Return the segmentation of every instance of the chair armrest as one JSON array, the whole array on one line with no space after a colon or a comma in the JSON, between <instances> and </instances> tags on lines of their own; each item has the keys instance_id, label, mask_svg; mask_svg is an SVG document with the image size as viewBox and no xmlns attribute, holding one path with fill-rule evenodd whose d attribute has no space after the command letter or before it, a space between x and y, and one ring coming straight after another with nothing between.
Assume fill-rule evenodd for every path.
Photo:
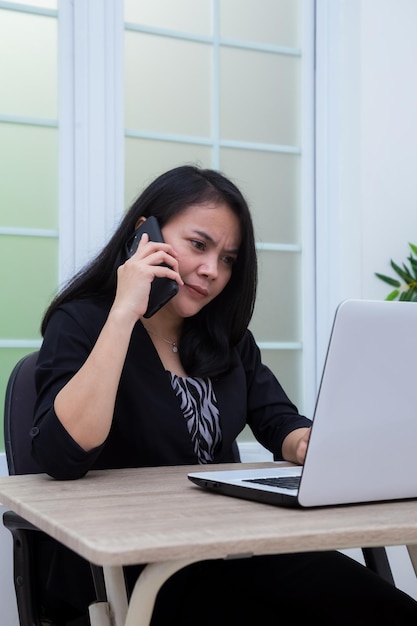
<instances>
[{"instance_id":1,"label":"chair armrest","mask_svg":"<svg viewBox=\"0 0 417 626\"><path fill-rule=\"evenodd\" d=\"M14 512L12 511L6 511L3 515L3 521L4 525L12 534L17 531L23 530L24 531L36 531L41 532L38 528Z\"/></svg>"},{"instance_id":2,"label":"chair armrest","mask_svg":"<svg viewBox=\"0 0 417 626\"><path fill-rule=\"evenodd\" d=\"M33 538L34 534L45 534L45 533L13 511L9 510L3 513L3 525L12 533L13 542L14 583L20 622L20 626L41 626L39 615L39 610L36 606L36 582L34 570ZM107 602L107 598L102 567L90 564L96 595L96 602Z\"/></svg>"},{"instance_id":3,"label":"chair armrest","mask_svg":"<svg viewBox=\"0 0 417 626\"><path fill-rule=\"evenodd\" d=\"M12 533L13 541L13 556L14 582L20 626L41 626L39 614L39 609L36 604L35 577L32 570L33 562L33 534L40 532L38 528L21 517L12 511L6 511L3 515L3 522L5 527Z\"/></svg>"}]
</instances>

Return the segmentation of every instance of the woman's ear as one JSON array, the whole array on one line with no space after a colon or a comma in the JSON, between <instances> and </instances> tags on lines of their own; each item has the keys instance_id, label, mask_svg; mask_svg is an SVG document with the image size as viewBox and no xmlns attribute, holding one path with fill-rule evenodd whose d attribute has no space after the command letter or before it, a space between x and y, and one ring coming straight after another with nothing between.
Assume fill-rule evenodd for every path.
<instances>
[{"instance_id":1,"label":"woman's ear","mask_svg":"<svg viewBox=\"0 0 417 626\"><path fill-rule=\"evenodd\" d=\"M141 216L137 221L135 225L135 230L139 228L146 220L147 218L143 216Z\"/></svg>"}]
</instances>

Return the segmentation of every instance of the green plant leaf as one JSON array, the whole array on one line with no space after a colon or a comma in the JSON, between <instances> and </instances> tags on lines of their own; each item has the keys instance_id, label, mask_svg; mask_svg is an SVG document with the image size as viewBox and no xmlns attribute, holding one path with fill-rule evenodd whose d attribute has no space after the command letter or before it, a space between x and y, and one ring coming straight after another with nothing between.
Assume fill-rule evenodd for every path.
<instances>
[{"instance_id":1,"label":"green plant leaf","mask_svg":"<svg viewBox=\"0 0 417 626\"><path fill-rule=\"evenodd\" d=\"M417 259L416 259L410 255L408 258L411 267L414 273L414 277L416 278L417 281Z\"/></svg>"},{"instance_id":2,"label":"green plant leaf","mask_svg":"<svg viewBox=\"0 0 417 626\"><path fill-rule=\"evenodd\" d=\"M375 275L383 281L392 286L399 288L401 285L400 281L398 281L398 280L385 275L379 273L375 273Z\"/></svg>"},{"instance_id":3,"label":"green plant leaf","mask_svg":"<svg viewBox=\"0 0 417 626\"><path fill-rule=\"evenodd\" d=\"M412 285L414 286L410 287L406 293L407 293L407 300L410 301L416 301L417 299L417 290L416 285Z\"/></svg>"},{"instance_id":4,"label":"green plant leaf","mask_svg":"<svg viewBox=\"0 0 417 626\"><path fill-rule=\"evenodd\" d=\"M393 300L397 299L403 301L410 301L417 302L417 245L410 242L408 244L411 252L407 257L409 268L406 263L402 263L402 267L396 263L391 259L390 264L395 273L400 277L402 282L396 279L380 273L375 273L376 277L388 284L395 289L389 293L385 299L388 300Z\"/></svg>"},{"instance_id":5,"label":"green plant leaf","mask_svg":"<svg viewBox=\"0 0 417 626\"><path fill-rule=\"evenodd\" d=\"M408 269L404 266L405 270L404 270L399 266L392 260L391 261L391 265L395 271L407 284L413 280L413 278Z\"/></svg>"},{"instance_id":6,"label":"green plant leaf","mask_svg":"<svg viewBox=\"0 0 417 626\"><path fill-rule=\"evenodd\" d=\"M398 289L397 289L388 294L388 295L385 299L389 301L392 301L396 299L399 294L400 293Z\"/></svg>"},{"instance_id":7,"label":"green plant leaf","mask_svg":"<svg viewBox=\"0 0 417 626\"><path fill-rule=\"evenodd\" d=\"M409 246L413 253L417 256L417 246L415 244L409 243Z\"/></svg>"}]
</instances>

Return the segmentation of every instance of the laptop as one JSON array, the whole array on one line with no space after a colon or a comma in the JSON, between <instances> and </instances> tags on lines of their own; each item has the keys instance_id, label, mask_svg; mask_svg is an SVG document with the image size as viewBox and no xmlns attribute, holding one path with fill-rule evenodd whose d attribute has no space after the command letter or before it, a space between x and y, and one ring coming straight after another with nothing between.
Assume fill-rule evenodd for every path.
<instances>
[{"instance_id":1,"label":"laptop","mask_svg":"<svg viewBox=\"0 0 417 626\"><path fill-rule=\"evenodd\" d=\"M197 485L218 493L276 505L310 507L417 498L417 303L396 301L347 300L338 305L333 324L314 413L312 429L304 466L283 467L278 463L270 469L255 469L207 470L188 473L188 478Z\"/></svg>"}]
</instances>

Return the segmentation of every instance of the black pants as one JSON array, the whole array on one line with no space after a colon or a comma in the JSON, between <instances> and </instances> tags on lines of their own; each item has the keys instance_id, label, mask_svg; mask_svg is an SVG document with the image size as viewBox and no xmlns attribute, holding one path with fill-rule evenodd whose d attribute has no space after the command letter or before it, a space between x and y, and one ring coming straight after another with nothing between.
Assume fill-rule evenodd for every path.
<instances>
[{"instance_id":1,"label":"black pants","mask_svg":"<svg viewBox=\"0 0 417 626\"><path fill-rule=\"evenodd\" d=\"M151 626L268 626L305 626L314 620L322 626L417 626L417 602L382 579L369 569L339 552L313 552L295 554L262 556L245 559L204 561L189 566L173 575L162 587L156 600ZM55 626L89 626L88 606L94 598L88 564L75 555L64 554L66 565L64 577L54 578L55 584L45 591L45 610ZM131 590L140 570L134 566L125 569L127 585Z\"/></svg>"},{"instance_id":2,"label":"black pants","mask_svg":"<svg viewBox=\"0 0 417 626\"><path fill-rule=\"evenodd\" d=\"M417 624L417 602L382 579L370 570L349 557L337 552L326 552L254 557L249 559L222 561L208 561L189 566L166 582L158 595L151 626L257 626L275 624L282 626L303 626L314 622L323 626L411 626Z\"/></svg>"}]
</instances>

